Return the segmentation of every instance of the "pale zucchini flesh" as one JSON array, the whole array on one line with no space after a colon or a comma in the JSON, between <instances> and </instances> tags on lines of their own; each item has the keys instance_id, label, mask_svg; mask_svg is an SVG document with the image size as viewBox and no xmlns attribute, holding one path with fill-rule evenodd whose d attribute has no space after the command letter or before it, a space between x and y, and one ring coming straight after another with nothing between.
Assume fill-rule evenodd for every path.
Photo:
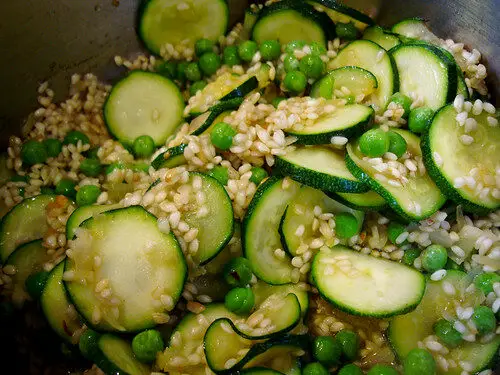
<instances>
[{"instance_id":1,"label":"pale zucchini flesh","mask_svg":"<svg viewBox=\"0 0 500 375\"><path fill-rule=\"evenodd\" d=\"M369 71L356 66L345 66L331 71L321 79L315 82L311 90L311 97L323 97L326 99L331 99L338 96L336 94L336 90L342 92L342 97L347 96L344 89L348 89L349 93L355 98L361 95L366 98L373 93L378 87L378 83L376 77Z\"/></svg>"}]
</instances>

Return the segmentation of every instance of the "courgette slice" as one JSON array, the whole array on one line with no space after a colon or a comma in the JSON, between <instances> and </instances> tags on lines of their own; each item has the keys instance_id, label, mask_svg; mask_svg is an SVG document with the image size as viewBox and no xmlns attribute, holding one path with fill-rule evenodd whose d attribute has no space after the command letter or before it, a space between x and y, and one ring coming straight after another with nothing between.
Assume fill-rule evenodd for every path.
<instances>
[{"instance_id":1,"label":"courgette slice","mask_svg":"<svg viewBox=\"0 0 500 375\"><path fill-rule=\"evenodd\" d=\"M346 164L352 174L368 185L376 192L385 199L389 206L397 213L408 221L420 221L430 216L438 210L444 203L446 199L434 182L427 173L422 175L408 176L408 182L401 186L396 186L390 183L393 177L387 177L383 175L364 157L359 148L358 140L348 144L347 149ZM422 157L422 152L420 148L420 139L413 134L407 131L398 129L393 129L406 140L409 153L414 157Z\"/></svg>"},{"instance_id":2,"label":"courgette slice","mask_svg":"<svg viewBox=\"0 0 500 375\"><path fill-rule=\"evenodd\" d=\"M147 0L142 3L139 13L139 35L149 50L159 56L162 48L167 44L176 46L183 43L188 47L193 48L196 41L202 38L206 38L215 42L226 33L229 20L229 9L226 1L222 0Z\"/></svg>"},{"instance_id":3,"label":"courgette slice","mask_svg":"<svg viewBox=\"0 0 500 375\"><path fill-rule=\"evenodd\" d=\"M355 9L351 8L347 6L342 3L335 0L310 0L308 2L316 7L318 7L328 15L334 23L353 23L359 30L363 30L369 25L373 25L375 21L367 15Z\"/></svg>"},{"instance_id":4,"label":"courgette slice","mask_svg":"<svg viewBox=\"0 0 500 375\"><path fill-rule=\"evenodd\" d=\"M241 375L283 375L283 373L271 369L260 367L254 367L256 368L252 368L245 370L243 370L238 373Z\"/></svg>"},{"instance_id":5,"label":"courgette slice","mask_svg":"<svg viewBox=\"0 0 500 375\"><path fill-rule=\"evenodd\" d=\"M378 317L387 317L406 313L415 309L423 297L425 289L425 278L419 271L398 263L381 258L377 258L357 252L342 246L336 246L332 248L323 247L314 258L311 273L313 281L323 297L342 310L355 315Z\"/></svg>"},{"instance_id":6,"label":"courgette slice","mask_svg":"<svg viewBox=\"0 0 500 375\"><path fill-rule=\"evenodd\" d=\"M492 194L497 187L495 179L498 174L500 155L500 133L497 127L490 127L487 119L491 114L484 112L477 116L469 112L469 117L475 120L477 124L477 128L466 135L464 126L460 126L456 120L457 113L452 104L443 108L436 114L428 131L422 138L422 150L425 164L429 174L444 193L448 197L468 211L482 213L496 209L500 207L500 197L495 198ZM474 141L466 146L459 138L465 135L473 137ZM459 179L471 178L475 181L473 185L458 183ZM486 195L482 193L483 189L488 189ZM484 187L478 188L480 183Z\"/></svg>"},{"instance_id":7,"label":"courgette slice","mask_svg":"<svg viewBox=\"0 0 500 375\"><path fill-rule=\"evenodd\" d=\"M382 27L376 25L368 27L363 34L363 39L370 40L378 44L385 49L388 50L402 43L397 35L397 34L391 32L383 29Z\"/></svg>"},{"instance_id":8,"label":"courgette slice","mask_svg":"<svg viewBox=\"0 0 500 375\"><path fill-rule=\"evenodd\" d=\"M162 233L158 227L156 218L139 205L105 212L83 222L78 231L65 263L65 286L69 296L84 319L92 326L101 331L110 331L133 332L152 327L157 324L159 315L174 307L182 291L187 273L187 268L181 249L174 235ZM171 302L166 306L158 299L162 296Z\"/></svg>"},{"instance_id":9,"label":"courgette slice","mask_svg":"<svg viewBox=\"0 0 500 375\"><path fill-rule=\"evenodd\" d=\"M97 345L99 349L99 354L98 358L94 360L96 364L105 374L122 375L151 375L151 370L150 366L140 362L134 355L130 342L117 336L110 334L103 334L99 339Z\"/></svg>"},{"instance_id":10,"label":"courgette slice","mask_svg":"<svg viewBox=\"0 0 500 375\"><path fill-rule=\"evenodd\" d=\"M290 180L288 188L283 187L284 180L276 177L271 177L259 186L248 208L242 224L242 244L245 257L251 262L252 269L256 276L267 283L275 285L286 284L292 282L292 272L294 268L288 258L282 259L275 256L275 250L282 248L278 230L280 221L288 203L295 195L299 191L300 185Z\"/></svg>"},{"instance_id":11,"label":"courgette slice","mask_svg":"<svg viewBox=\"0 0 500 375\"><path fill-rule=\"evenodd\" d=\"M402 361L411 350L418 347L418 343L434 333L433 326L435 322L453 313L457 305L474 307L479 305L484 298L478 290L471 292L467 289L471 282L468 275L460 271L448 270L446 276L440 281L428 281L424 297L419 305L415 310L408 314L395 317L390 323L388 337L395 351ZM454 360L457 366L461 360L471 364L472 370L467 373L477 373L488 367L497 355L500 344L500 336L496 335L493 339L487 343L479 342L464 342L455 348L449 348L449 354L439 354L448 360ZM437 370L437 375L460 375L463 370L460 366L451 367L446 371L438 365ZM444 292L443 283L451 284L457 292L454 296Z\"/></svg>"},{"instance_id":12,"label":"courgette slice","mask_svg":"<svg viewBox=\"0 0 500 375\"><path fill-rule=\"evenodd\" d=\"M336 200L353 209L363 211L379 211L387 206L385 199L377 193L372 190L365 193L328 193L329 196Z\"/></svg>"},{"instance_id":13,"label":"courgette slice","mask_svg":"<svg viewBox=\"0 0 500 375\"><path fill-rule=\"evenodd\" d=\"M28 242L42 238L46 234L48 227L46 213L46 209L48 205L56 200L56 196L52 195L40 195L33 198L25 199L9 211L3 218L1 223L0 240L0 259L3 263L17 247Z\"/></svg>"},{"instance_id":14,"label":"courgette slice","mask_svg":"<svg viewBox=\"0 0 500 375\"><path fill-rule=\"evenodd\" d=\"M359 180L347 169L343 153L323 146L303 146L288 152L284 155L276 158L276 168L283 174L289 176L297 181L312 187L328 192L362 193L369 191L369 186Z\"/></svg>"},{"instance_id":15,"label":"courgette slice","mask_svg":"<svg viewBox=\"0 0 500 375\"><path fill-rule=\"evenodd\" d=\"M185 104L179 88L169 79L158 74L141 71L134 71L114 85L105 103L103 110L104 118L110 133L125 145L131 146L136 138L143 135L150 135L158 146L163 145L169 136L172 135L181 122Z\"/></svg>"},{"instance_id":16,"label":"courgette slice","mask_svg":"<svg viewBox=\"0 0 500 375\"><path fill-rule=\"evenodd\" d=\"M305 126L301 128L294 128L285 132L288 134L296 137L299 144L311 145L322 144L329 144L333 136L341 136L349 138L359 135L372 123L374 112L373 108L358 104L352 104L339 107L332 112L324 115L317 119L314 124Z\"/></svg>"},{"instance_id":17,"label":"courgette slice","mask_svg":"<svg viewBox=\"0 0 500 375\"><path fill-rule=\"evenodd\" d=\"M206 112L198 116L192 120L189 126L189 130L190 134L195 135L199 135L205 133L209 133L211 127L218 122L218 120L222 114L232 110L236 109L240 106L243 101L243 97L237 97L232 99L224 101L212 107Z\"/></svg>"},{"instance_id":18,"label":"courgette slice","mask_svg":"<svg viewBox=\"0 0 500 375\"><path fill-rule=\"evenodd\" d=\"M186 160L184 156L184 150L187 146L186 142L181 144L170 148L166 151L158 155L151 163L152 167L157 170L165 168L174 168L186 164Z\"/></svg>"},{"instance_id":19,"label":"courgette slice","mask_svg":"<svg viewBox=\"0 0 500 375\"><path fill-rule=\"evenodd\" d=\"M66 226L66 238L69 240L74 238L76 230L80 225L82 223L86 220L103 212L115 209L122 207L116 203L112 205L101 205L83 206L76 209L70 216L67 221Z\"/></svg>"},{"instance_id":20,"label":"courgette slice","mask_svg":"<svg viewBox=\"0 0 500 375\"><path fill-rule=\"evenodd\" d=\"M254 294L255 301L255 305L259 306L262 302L269 298L272 295L284 297L290 293L294 293L297 298L300 305L301 313L302 317L306 316L309 306L309 297L307 292L296 284L270 285L259 280L256 284L252 285L252 290Z\"/></svg>"}]
</instances>

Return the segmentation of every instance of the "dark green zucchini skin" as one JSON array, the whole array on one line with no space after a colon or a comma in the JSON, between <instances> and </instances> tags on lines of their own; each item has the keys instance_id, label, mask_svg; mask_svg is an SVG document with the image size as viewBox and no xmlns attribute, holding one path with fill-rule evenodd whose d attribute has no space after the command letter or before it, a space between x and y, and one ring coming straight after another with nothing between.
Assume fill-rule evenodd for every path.
<instances>
[{"instance_id":1,"label":"dark green zucchini skin","mask_svg":"<svg viewBox=\"0 0 500 375\"><path fill-rule=\"evenodd\" d=\"M315 2L340 13L342 13L368 25L374 25L375 21L367 15L357 10L347 6L335 0L312 0L310 1Z\"/></svg>"}]
</instances>

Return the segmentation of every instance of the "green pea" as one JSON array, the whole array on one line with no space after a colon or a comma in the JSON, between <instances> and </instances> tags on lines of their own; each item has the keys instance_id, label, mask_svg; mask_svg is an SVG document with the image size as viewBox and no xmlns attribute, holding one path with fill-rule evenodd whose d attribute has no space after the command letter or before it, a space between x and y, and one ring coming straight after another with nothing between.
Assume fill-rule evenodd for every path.
<instances>
[{"instance_id":1,"label":"green pea","mask_svg":"<svg viewBox=\"0 0 500 375\"><path fill-rule=\"evenodd\" d=\"M337 375L363 375L363 371L357 366L353 364L347 364L340 369Z\"/></svg>"},{"instance_id":2,"label":"green pea","mask_svg":"<svg viewBox=\"0 0 500 375\"><path fill-rule=\"evenodd\" d=\"M345 239L350 238L359 233L359 224L357 219L352 214L345 212L335 215L335 227L336 235L341 238Z\"/></svg>"},{"instance_id":3,"label":"green pea","mask_svg":"<svg viewBox=\"0 0 500 375\"><path fill-rule=\"evenodd\" d=\"M186 75L186 70L189 64L188 62L181 62L177 64L176 77L180 82L185 82L187 78Z\"/></svg>"},{"instance_id":4,"label":"green pea","mask_svg":"<svg viewBox=\"0 0 500 375\"><path fill-rule=\"evenodd\" d=\"M300 61L299 65L299 69L309 78L316 79L322 76L323 72L325 68L325 64L319 56L310 54L303 57Z\"/></svg>"},{"instance_id":5,"label":"green pea","mask_svg":"<svg viewBox=\"0 0 500 375\"><path fill-rule=\"evenodd\" d=\"M306 44L306 42L301 40L296 40L289 42L285 47L285 52L290 53L288 54L293 54L295 50L301 50Z\"/></svg>"},{"instance_id":6,"label":"green pea","mask_svg":"<svg viewBox=\"0 0 500 375\"><path fill-rule=\"evenodd\" d=\"M99 348L98 343L101 335L97 332L91 329L88 329L83 332L81 336L78 344L80 351L85 358L92 361L96 360L101 354L101 350Z\"/></svg>"},{"instance_id":7,"label":"green pea","mask_svg":"<svg viewBox=\"0 0 500 375\"><path fill-rule=\"evenodd\" d=\"M433 330L436 335L447 347L454 348L456 347L463 341L461 333L457 331L454 327L452 323L444 319L439 319L433 326Z\"/></svg>"},{"instance_id":8,"label":"green pea","mask_svg":"<svg viewBox=\"0 0 500 375\"><path fill-rule=\"evenodd\" d=\"M101 192L100 188L94 185L86 185L81 187L78 191L76 195L76 203L80 206L92 205L92 204L96 202Z\"/></svg>"},{"instance_id":9,"label":"green pea","mask_svg":"<svg viewBox=\"0 0 500 375\"><path fill-rule=\"evenodd\" d=\"M276 108L278 108L279 104L280 103L285 100L287 99L284 97L275 97L272 101L272 105Z\"/></svg>"},{"instance_id":10,"label":"green pea","mask_svg":"<svg viewBox=\"0 0 500 375\"><path fill-rule=\"evenodd\" d=\"M352 22L348 23L340 23L340 22L336 24L336 33L339 38L347 40L353 40L357 38L358 31Z\"/></svg>"},{"instance_id":11,"label":"green pea","mask_svg":"<svg viewBox=\"0 0 500 375\"><path fill-rule=\"evenodd\" d=\"M48 158L49 157L56 157L61 153L62 149L62 142L57 139L49 138L51 139L47 139L43 142L47 151Z\"/></svg>"},{"instance_id":12,"label":"green pea","mask_svg":"<svg viewBox=\"0 0 500 375\"><path fill-rule=\"evenodd\" d=\"M234 288L227 293L225 297L225 305L228 310L233 312L239 315L243 315L247 314L251 311L254 306L255 302L255 298L253 293L250 288Z\"/></svg>"},{"instance_id":13,"label":"green pea","mask_svg":"<svg viewBox=\"0 0 500 375\"><path fill-rule=\"evenodd\" d=\"M484 306L480 306L475 309L471 319L480 334L486 334L494 331L496 327L496 320L495 315L490 307Z\"/></svg>"},{"instance_id":14,"label":"green pea","mask_svg":"<svg viewBox=\"0 0 500 375\"><path fill-rule=\"evenodd\" d=\"M177 64L173 61L165 61L161 63L156 67L156 72L161 75L170 79L174 79L176 78L177 68Z\"/></svg>"},{"instance_id":15,"label":"green pea","mask_svg":"<svg viewBox=\"0 0 500 375\"><path fill-rule=\"evenodd\" d=\"M404 111L404 116L402 117L407 118L409 114L411 109L412 101L409 97L399 92L393 94L390 100L392 102L402 107Z\"/></svg>"},{"instance_id":16,"label":"green pea","mask_svg":"<svg viewBox=\"0 0 500 375\"><path fill-rule=\"evenodd\" d=\"M313 42L309 45L311 49L311 53L314 55L319 55L317 56L325 55L327 54L327 50L324 45L325 44L317 42Z\"/></svg>"},{"instance_id":17,"label":"green pea","mask_svg":"<svg viewBox=\"0 0 500 375\"><path fill-rule=\"evenodd\" d=\"M367 373L367 375L399 375L399 373L392 367L388 365L379 364L375 364Z\"/></svg>"},{"instance_id":18,"label":"green pea","mask_svg":"<svg viewBox=\"0 0 500 375\"><path fill-rule=\"evenodd\" d=\"M390 142L389 137L387 133L380 129L370 129L363 134L360 139L359 144L360 149L362 153L369 157L375 158L383 156L389 149Z\"/></svg>"},{"instance_id":19,"label":"green pea","mask_svg":"<svg viewBox=\"0 0 500 375\"><path fill-rule=\"evenodd\" d=\"M485 272L478 274L474 279L474 285L475 285L477 289L481 290L484 294L486 296L490 293L494 291L493 289L493 285L500 282L500 277L498 274L491 272Z\"/></svg>"},{"instance_id":20,"label":"green pea","mask_svg":"<svg viewBox=\"0 0 500 375\"><path fill-rule=\"evenodd\" d=\"M67 145L70 144L77 145L78 141L81 141L82 145L88 144L91 142L90 141L89 137L85 134L79 131L72 131L68 133L64 139L63 144Z\"/></svg>"},{"instance_id":21,"label":"green pea","mask_svg":"<svg viewBox=\"0 0 500 375\"><path fill-rule=\"evenodd\" d=\"M42 187L41 188L41 194L48 195L52 195L56 194L54 190L54 189L44 186Z\"/></svg>"},{"instance_id":22,"label":"green pea","mask_svg":"<svg viewBox=\"0 0 500 375\"><path fill-rule=\"evenodd\" d=\"M199 66L197 62L193 62L188 64L185 70L185 75L187 79L188 80L193 82L201 80L202 76L202 74Z\"/></svg>"},{"instance_id":23,"label":"green pea","mask_svg":"<svg viewBox=\"0 0 500 375\"><path fill-rule=\"evenodd\" d=\"M223 274L224 278L228 285L235 287L243 287L249 284L253 274L251 266L249 261L245 258L241 257L231 259L228 263L226 263L223 269Z\"/></svg>"},{"instance_id":24,"label":"green pea","mask_svg":"<svg viewBox=\"0 0 500 375\"><path fill-rule=\"evenodd\" d=\"M250 181L258 185L266 178L268 177L268 174L266 170L260 167L253 167L251 170L252 175L251 173Z\"/></svg>"},{"instance_id":25,"label":"green pea","mask_svg":"<svg viewBox=\"0 0 500 375\"><path fill-rule=\"evenodd\" d=\"M399 158L403 156L406 153L407 149L407 143L405 139L399 134L395 132L391 131L388 132L389 140L389 148L388 152L390 152L394 154Z\"/></svg>"},{"instance_id":26,"label":"green pea","mask_svg":"<svg viewBox=\"0 0 500 375\"><path fill-rule=\"evenodd\" d=\"M293 55L287 54L284 59L284 68L286 73L290 72L295 71L299 69L300 63L298 59Z\"/></svg>"},{"instance_id":27,"label":"green pea","mask_svg":"<svg viewBox=\"0 0 500 375\"><path fill-rule=\"evenodd\" d=\"M409 266L413 266L415 260L419 257L421 253L420 249L416 248L411 248L405 251L402 259L405 264Z\"/></svg>"},{"instance_id":28,"label":"green pea","mask_svg":"<svg viewBox=\"0 0 500 375\"><path fill-rule=\"evenodd\" d=\"M49 276L49 272L41 271L43 272L38 272L31 275L26 279L25 284L26 289L28 293L34 300L38 300L42 294L44 288L47 282Z\"/></svg>"},{"instance_id":29,"label":"green pea","mask_svg":"<svg viewBox=\"0 0 500 375\"><path fill-rule=\"evenodd\" d=\"M427 247L422 253L420 257L422 261L422 267L427 271L431 273L443 268L446 264L448 257L447 250L443 246L434 244Z\"/></svg>"},{"instance_id":30,"label":"green pea","mask_svg":"<svg viewBox=\"0 0 500 375\"><path fill-rule=\"evenodd\" d=\"M464 271L464 270L463 266L457 263L450 258L449 257L445 266L445 269L448 270L455 270Z\"/></svg>"},{"instance_id":31,"label":"green pea","mask_svg":"<svg viewBox=\"0 0 500 375\"><path fill-rule=\"evenodd\" d=\"M213 52L207 52L200 57L199 63L201 71L207 76L210 76L216 73L219 68L220 68L221 64L221 60L219 55Z\"/></svg>"},{"instance_id":32,"label":"green pea","mask_svg":"<svg viewBox=\"0 0 500 375\"><path fill-rule=\"evenodd\" d=\"M358 335L354 332L349 330L342 330L337 333L335 337L337 341L341 344L343 356L350 361L354 361L358 357L358 353L360 345L359 339Z\"/></svg>"},{"instance_id":33,"label":"green pea","mask_svg":"<svg viewBox=\"0 0 500 375\"><path fill-rule=\"evenodd\" d=\"M238 54L242 61L249 62L252 60L258 49L258 46L256 42L249 40L244 42L238 46Z\"/></svg>"},{"instance_id":34,"label":"green pea","mask_svg":"<svg viewBox=\"0 0 500 375\"><path fill-rule=\"evenodd\" d=\"M223 54L223 63L231 67L235 65L239 65L241 64L241 60L238 54L238 47L234 46L229 46L224 49Z\"/></svg>"},{"instance_id":35,"label":"green pea","mask_svg":"<svg viewBox=\"0 0 500 375\"><path fill-rule=\"evenodd\" d=\"M190 87L190 94L191 96L195 96L197 92L202 90L207 86L207 82L203 80L199 80L201 81L194 82Z\"/></svg>"},{"instance_id":36,"label":"green pea","mask_svg":"<svg viewBox=\"0 0 500 375\"><path fill-rule=\"evenodd\" d=\"M85 154L86 158L91 159L99 159L98 154L100 147L98 146L97 146L90 148Z\"/></svg>"},{"instance_id":37,"label":"green pea","mask_svg":"<svg viewBox=\"0 0 500 375\"><path fill-rule=\"evenodd\" d=\"M305 75L305 74L300 71L291 71L286 74L284 81L284 85L287 90L292 92L295 93L299 93L305 90L305 89L307 85L307 79Z\"/></svg>"},{"instance_id":38,"label":"green pea","mask_svg":"<svg viewBox=\"0 0 500 375\"><path fill-rule=\"evenodd\" d=\"M81 163L79 168L81 172L87 176L92 177L96 177L101 173L102 167L101 162L97 159L84 159Z\"/></svg>"},{"instance_id":39,"label":"green pea","mask_svg":"<svg viewBox=\"0 0 500 375\"><path fill-rule=\"evenodd\" d=\"M312 353L315 359L326 367L330 367L336 365L340 362L340 358L342 353L342 347L340 343L334 338L330 336L320 336L315 338L312 349Z\"/></svg>"},{"instance_id":40,"label":"green pea","mask_svg":"<svg viewBox=\"0 0 500 375\"><path fill-rule=\"evenodd\" d=\"M20 175L15 175L10 178L10 181L15 182L23 182L28 183L30 181L30 177L27 175L22 176Z\"/></svg>"},{"instance_id":41,"label":"green pea","mask_svg":"<svg viewBox=\"0 0 500 375\"><path fill-rule=\"evenodd\" d=\"M328 371L323 365L318 362L313 362L315 363L310 363L305 366L302 372L302 375L329 375Z\"/></svg>"},{"instance_id":42,"label":"green pea","mask_svg":"<svg viewBox=\"0 0 500 375\"><path fill-rule=\"evenodd\" d=\"M269 40L265 41L260 45L259 50L263 59L267 61L275 60L280 57L281 51L281 46L278 40Z\"/></svg>"},{"instance_id":43,"label":"green pea","mask_svg":"<svg viewBox=\"0 0 500 375\"><path fill-rule=\"evenodd\" d=\"M216 147L222 150L228 150L232 145L233 141L233 137L237 134L236 130L232 128L232 126L224 122L220 122L215 125L210 133L212 144Z\"/></svg>"},{"instance_id":44,"label":"green pea","mask_svg":"<svg viewBox=\"0 0 500 375\"><path fill-rule=\"evenodd\" d=\"M427 350L417 348L410 351L404 360L403 367L404 365L404 375L431 375L436 373L436 363L433 357Z\"/></svg>"},{"instance_id":45,"label":"green pea","mask_svg":"<svg viewBox=\"0 0 500 375\"><path fill-rule=\"evenodd\" d=\"M23 187L19 187L18 190L19 195L22 197L24 197L25 193L25 188Z\"/></svg>"},{"instance_id":46,"label":"green pea","mask_svg":"<svg viewBox=\"0 0 500 375\"><path fill-rule=\"evenodd\" d=\"M208 52L213 52L214 50L214 42L208 39L200 39L196 41L195 46L195 52L198 57L200 57L204 54Z\"/></svg>"},{"instance_id":47,"label":"green pea","mask_svg":"<svg viewBox=\"0 0 500 375\"><path fill-rule=\"evenodd\" d=\"M227 185L229 179L228 168L221 166L216 166L208 172L208 176L209 175L217 180L223 185Z\"/></svg>"},{"instance_id":48,"label":"green pea","mask_svg":"<svg viewBox=\"0 0 500 375\"><path fill-rule=\"evenodd\" d=\"M132 349L135 355L139 361L146 363L150 363L155 361L157 353L163 351L164 347L164 343L161 334L157 330L151 329L139 333L133 338L132 343Z\"/></svg>"},{"instance_id":49,"label":"green pea","mask_svg":"<svg viewBox=\"0 0 500 375\"><path fill-rule=\"evenodd\" d=\"M76 194L76 183L73 181L69 179L62 179L56 184L55 191L57 195L63 195L72 199L75 198Z\"/></svg>"},{"instance_id":50,"label":"green pea","mask_svg":"<svg viewBox=\"0 0 500 375\"><path fill-rule=\"evenodd\" d=\"M116 170L119 169L125 169L125 167L123 163L119 162L114 162L110 164L106 167L105 173L108 174L110 174Z\"/></svg>"},{"instance_id":51,"label":"green pea","mask_svg":"<svg viewBox=\"0 0 500 375\"><path fill-rule=\"evenodd\" d=\"M406 231L406 226L403 224L395 221L391 221L388 226L387 231L388 238L392 244L397 244L396 241L399 236Z\"/></svg>"},{"instance_id":52,"label":"green pea","mask_svg":"<svg viewBox=\"0 0 500 375\"><path fill-rule=\"evenodd\" d=\"M354 96L353 95L349 95L343 98L346 100L346 104L355 104L356 101Z\"/></svg>"},{"instance_id":53,"label":"green pea","mask_svg":"<svg viewBox=\"0 0 500 375\"><path fill-rule=\"evenodd\" d=\"M430 108L426 107L420 107L412 110L409 114L408 125L411 132L419 134L425 132L429 127L432 121L434 115L434 111Z\"/></svg>"},{"instance_id":54,"label":"green pea","mask_svg":"<svg viewBox=\"0 0 500 375\"><path fill-rule=\"evenodd\" d=\"M138 137L134 140L133 147L133 151L134 155L138 158L147 158L151 156L154 152L155 148L155 144L154 140L151 136L147 135L143 135Z\"/></svg>"},{"instance_id":55,"label":"green pea","mask_svg":"<svg viewBox=\"0 0 500 375\"><path fill-rule=\"evenodd\" d=\"M24 164L29 166L43 163L47 160L48 156L46 148L44 144L40 142L33 140L29 140L22 145L21 150L21 158Z\"/></svg>"}]
</instances>

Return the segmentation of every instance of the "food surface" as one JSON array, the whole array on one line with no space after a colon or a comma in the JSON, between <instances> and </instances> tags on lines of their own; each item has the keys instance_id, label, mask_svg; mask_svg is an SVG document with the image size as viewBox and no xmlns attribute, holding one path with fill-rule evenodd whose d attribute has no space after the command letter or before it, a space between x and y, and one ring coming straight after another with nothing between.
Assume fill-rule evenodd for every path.
<instances>
[{"instance_id":1,"label":"food surface","mask_svg":"<svg viewBox=\"0 0 500 375\"><path fill-rule=\"evenodd\" d=\"M68 99L57 103L47 81L38 88L40 107L28 117L21 137L11 136L7 152L0 157L0 296L2 324L17 314L36 310L69 354L84 359L87 366L74 373L93 375L208 375L213 374L280 375L433 375L493 375L500 347L500 151L499 111L491 104L485 81L487 73L478 51L435 36L421 19L406 19L389 28L377 25L370 17L333 0L284 0L249 6L242 21L229 30L229 7L224 0L145 0L138 11L137 32L149 52L131 60L117 55L114 62L128 70L118 82L109 86L90 73L72 76Z\"/></svg>"}]
</instances>

